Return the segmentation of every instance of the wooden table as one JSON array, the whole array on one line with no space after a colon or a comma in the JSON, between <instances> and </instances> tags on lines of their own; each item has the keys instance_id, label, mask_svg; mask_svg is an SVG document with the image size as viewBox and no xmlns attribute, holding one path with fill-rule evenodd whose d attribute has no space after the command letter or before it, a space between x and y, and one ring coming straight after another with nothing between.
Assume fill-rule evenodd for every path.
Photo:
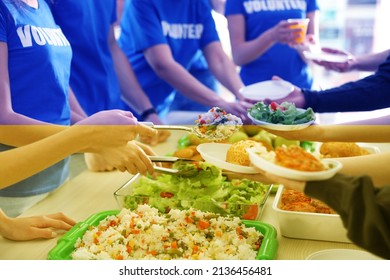
<instances>
[{"instance_id":1,"label":"wooden table","mask_svg":"<svg viewBox=\"0 0 390 280\"><path fill-rule=\"evenodd\" d=\"M82 221L96 213L107 210L119 209L113 194L117 189L130 179L132 175L115 171L99 173L87 170L84 163L82 155L74 155L72 158L72 167L70 179L66 184L52 193L44 200L25 212L23 216L27 216L52 213L61 211L77 221ZM280 235L279 227L276 215L272 208L274 197L272 194L267 201L261 220L274 226L278 232L279 250L278 248L277 259L285 260L292 259L297 260L304 259L310 254L319 250L340 248L355 249L359 249L356 245L346 243L326 242L286 238ZM0 237L0 259L7 260L35 260L46 259L49 251L55 246L58 239L25 241L21 242L11 241ZM168 142L155 147L156 154L162 155L175 150L177 141L184 133L173 133ZM388 148L388 145L382 147Z\"/></svg>"}]
</instances>

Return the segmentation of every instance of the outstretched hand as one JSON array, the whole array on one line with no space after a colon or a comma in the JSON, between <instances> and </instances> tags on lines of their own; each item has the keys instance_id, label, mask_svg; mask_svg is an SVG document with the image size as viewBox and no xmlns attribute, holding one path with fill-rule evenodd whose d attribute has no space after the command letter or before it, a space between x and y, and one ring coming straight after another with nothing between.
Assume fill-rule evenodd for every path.
<instances>
[{"instance_id":1,"label":"outstretched hand","mask_svg":"<svg viewBox=\"0 0 390 280\"><path fill-rule=\"evenodd\" d=\"M119 110L110 110L108 111L101 111L77 123L70 129L77 130L85 135L90 151L97 152L105 148L123 147L130 141L135 139L139 135L145 137L153 137L157 135L157 131L138 122L131 112Z\"/></svg>"},{"instance_id":2,"label":"outstretched hand","mask_svg":"<svg viewBox=\"0 0 390 280\"><path fill-rule=\"evenodd\" d=\"M73 227L77 223L62 213L57 213L46 215L28 217L16 218L8 218L0 208L0 234L5 238L12 240L18 240L22 241L42 238L47 239L56 237L58 234L58 230L62 230L66 231Z\"/></svg>"}]
</instances>

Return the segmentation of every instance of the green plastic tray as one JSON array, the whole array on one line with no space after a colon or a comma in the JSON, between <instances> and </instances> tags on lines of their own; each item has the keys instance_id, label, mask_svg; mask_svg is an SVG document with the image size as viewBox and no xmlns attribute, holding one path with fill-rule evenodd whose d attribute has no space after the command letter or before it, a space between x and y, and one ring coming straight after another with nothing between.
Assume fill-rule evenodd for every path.
<instances>
[{"instance_id":1,"label":"green plastic tray","mask_svg":"<svg viewBox=\"0 0 390 280\"><path fill-rule=\"evenodd\" d=\"M74 250L74 244L76 243L77 239L83 236L90 226L97 226L101 220L111 215L116 215L121 211L117 210L111 210L98 213L91 216L83 222L78 223L58 240L57 245L48 252L48 260L72 260L71 255ZM244 224L248 227L254 227L258 231L262 233L264 237L263 241L256 258L258 260L271 260L275 259L278 247L277 232L273 226L262 222L249 220L243 220Z\"/></svg>"}]
</instances>

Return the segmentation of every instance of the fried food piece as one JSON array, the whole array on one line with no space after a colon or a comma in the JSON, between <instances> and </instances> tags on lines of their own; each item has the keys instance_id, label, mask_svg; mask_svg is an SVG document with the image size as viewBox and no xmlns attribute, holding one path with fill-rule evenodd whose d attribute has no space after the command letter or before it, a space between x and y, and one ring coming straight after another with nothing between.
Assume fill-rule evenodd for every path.
<instances>
[{"instance_id":1,"label":"fried food piece","mask_svg":"<svg viewBox=\"0 0 390 280\"><path fill-rule=\"evenodd\" d=\"M335 214L336 212L326 204L321 201L307 196L303 193L298 191L289 189L285 189L282 194L279 207L280 209L288 211L307 212L314 213L331 214Z\"/></svg>"},{"instance_id":2,"label":"fried food piece","mask_svg":"<svg viewBox=\"0 0 390 280\"><path fill-rule=\"evenodd\" d=\"M321 171L326 169L324 165L315 156L298 146L289 146L287 147L283 146L275 149L275 163L282 166L293 169L303 171Z\"/></svg>"},{"instance_id":3,"label":"fried food piece","mask_svg":"<svg viewBox=\"0 0 390 280\"><path fill-rule=\"evenodd\" d=\"M281 200L282 205L290 204L296 202L309 202L310 204L311 199L307 196L304 193L293 190L287 189L285 189L282 195Z\"/></svg>"},{"instance_id":4,"label":"fried food piece","mask_svg":"<svg viewBox=\"0 0 390 280\"><path fill-rule=\"evenodd\" d=\"M321 145L320 149L320 153L326 158L351 157L365 155L369 154L369 152L365 149L352 142L326 142Z\"/></svg>"},{"instance_id":5,"label":"fried food piece","mask_svg":"<svg viewBox=\"0 0 390 280\"><path fill-rule=\"evenodd\" d=\"M293 202L282 206L282 208L280 209L288 211L307 212L314 213L316 212L316 208L308 202Z\"/></svg>"},{"instance_id":6,"label":"fried food piece","mask_svg":"<svg viewBox=\"0 0 390 280\"><path fill-rule=\"evenodd\" d=\"M258 146L263 146L261 143L256 141L247 139L248 140L242 140L235 143L231 145L227 152L226 157L226 162L239 165L245 166L249 166L251 162L250 161L249 156L245 149Z\"/></svg>"}]
</instances>

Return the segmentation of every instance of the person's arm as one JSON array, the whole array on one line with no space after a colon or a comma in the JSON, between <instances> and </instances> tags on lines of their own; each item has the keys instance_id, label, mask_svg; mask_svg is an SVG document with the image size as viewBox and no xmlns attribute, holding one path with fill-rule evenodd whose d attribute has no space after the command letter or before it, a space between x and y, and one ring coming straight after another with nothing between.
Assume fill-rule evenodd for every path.
<instances>
[{"instance_id":1,"label":"person's arm","mask_svg":"<svg viewBox=\"0 0 390 280\"><path fill-rule=\"evenodd\" d=\"M312 125L302 130L288 131L278 131L269 129L266 127L263 128L271 133L287 139L294 140L325 142L362 142L375 143L382 142L384 143L389 142L390 136L390 125L355 125L340 124L336 125Z\"/></svg>"},{"instance_id":2,"label":"person's arm","mask_svg":"<svg viewBox=\"0 0 390 280\"><path fill-rule=\"evenodd\" d=\"M294 34L295 30L289 27L294 24L286 21L281 21L275 26L269 29L256 38L250 41L246 41L245 36L245 20L244 15L236 14L226 16L228 23L228 27L232 52L233 61L239 66L247 64L256 59L263 54L276 43L293 44L295 38Z\"/></svg>"},{"instance_id":3,"label":"person's arm","mask_svg":"<svg viewBox=\"0 0 390 280\"><path fill-rule=\"evenodd\" d=\"M184 67L175 61L168 45L164 44L160 44L149 48L144 51L145 58L149 64L160 78L164 80L177 90L189 98L201 104L208 106L211 104L223 108L228 112L244 119L246 118L246 109L253 105L243 101L237 102L228 102L218 95L217 95L191 75Z\"/></svg>"},{"instance_id":4,"label":"person's arm","mask_svg":"<svg viewBox=\"0 0 390 280\"><path fill-rule=\"evenodd\" d=\"M243 99L239 91L244 85L243 84L237 72L236 67L233 63L225 53L220 42L216 41L209 44L203 49L203 53L207 61L210 70L220 83L227 89L231 92L239 99Z\"/></svg>"},{"instance_id":5,"label":"person's arm","mask_svg":"<svg viewBox=\"0 0 390 280\"><path fill-rule=\"evenodd\" d=\"M108 42L113 60L115 70L119 83L123 100L140 115L149 109L153 108L153 105L141 87L137 79L129 61L123 51L119 46L114 34L114 27L112 24L109 34ZM142 141L151 145L155 145L165 141L172 134L168 131L161 130L156 136L150 137L146 136L142 137ZM151 114L146 118L142 120L152 122L155 124L164 124L156 112Z\"/></svg>"},{"instance_id":6,"label":"person's arm","mask_svg":"<svg viewBox=\"0 0 390 280\"><path fill-rule=\"evenodd\" d=\"M291 94L284 98L275 100L271 100L280 103L285 101L294 103L299 108L306 108L311 107L316 113L327 112L338 112L361 111L368 111L390 107L390 96L388 92L390 85L390 56L388 56L385 62L381 64L375 73L362 79L341 85L341 86L319 91L306 89L295 88ZM273 79L281 79L277 77L273 77Z\"/></svg>"},{"instance_id":7,"label":"person's arm","mask_svg":"<svg viewBox=\"0 0 390 280\"><path fill-rule=\"evenodd\" d=\"M146 126L137 124L131 113L117 110L99 112L77 124L67 128L60 132L48 137L34 143L0 153L0 162L6 162L0 170L0 189L8 186L35 174L74 153L82 151L95 152L100 153L110 149L111 153L108 155L113 163L115 167L123 171L127 170L133 173L138 170L142 173L148 172L153 173L152 163L139 148L131 150L121 148L127 146L128 142L134 139L138 134L151 136L156 134L156 131ZM35 130L44 130L49 126L8 126L0 126L0 143L4 142L2 138L23 138Z\"/></svg>"},{"instance_id":8,"label":"person's arm","mask_svg":"<svg viewBox=\"0 0 390 280\"><path fill-rule=\"evenodd\" d=\"M348 237L356 244L379 256L390 259L390 229L388 225L390 218L390 185L384 186L380 188L375 187L370 177L365 175L353 176L344 175L340 173L327 180L321 181L310 181L306 182L287 179L271 174L265 172L265 176L272 182L285 185L284 187L303 192L309 196L320 200L327 204L339 214L348 233ZM375 166L383 167L380 164Z\"/></svg>"},{"instance_id":9,"label":"person's arm","mask_svg":"<svg viewBox=\"0 0 390 280\"><path fill-rule=\"evenodd\" d=\"M57 231L69 230L77 223L62 213L57 213L46 215L18 218L9 218L0 208L0 235L7 239L14 240L23 241L43 238L44 239L54 238L58 235Z\"/></svg>"},{"instance_id":10,"label":"person's arm","mask_svg":"<svg viewBox=\"0 0 390 280\"><path fill-rule=\"evenodd\" d=\"M144 92L140 85L130 64L128 59L119 46L116 39L114 35L114 28L115 27L111 26L109 35L108 42L113 60L114 64L115 71L117 75L119 82L123 99L131 105L131 106L139 115L146 110L153 107L152 103Z\"/></svg>"},{"instance_id":11,"label":"person's arm","mask_svg":"<svg viewBox=\"0 0 390 280\"><path fill-rule=\"evenodd\" d=\"M390 216L390 184L381 188L376 188L371 180L368 176L363 176L355 177L338 174L330 179L325 181L307 182L305 189L305 194L315 198L319 199L327 204L339 214L348 233L348 237L356 244L377 255L387 259L390 259L390 230L389 226Z\"/></svg>"},{"instance_id":12,"label":"person's arm","mask_svg":"<svg viewBox=\"0 0 390 280\"><path fill-rule=\"evenodd\" d=\"M68 92L69 96L68 96L70 108L71 108L71 123L73 124L78 122L86 118L87 116L87 115L84 110L83 110L76 97L73 91L70 87Z\"/></svg>"}]
</instances>

